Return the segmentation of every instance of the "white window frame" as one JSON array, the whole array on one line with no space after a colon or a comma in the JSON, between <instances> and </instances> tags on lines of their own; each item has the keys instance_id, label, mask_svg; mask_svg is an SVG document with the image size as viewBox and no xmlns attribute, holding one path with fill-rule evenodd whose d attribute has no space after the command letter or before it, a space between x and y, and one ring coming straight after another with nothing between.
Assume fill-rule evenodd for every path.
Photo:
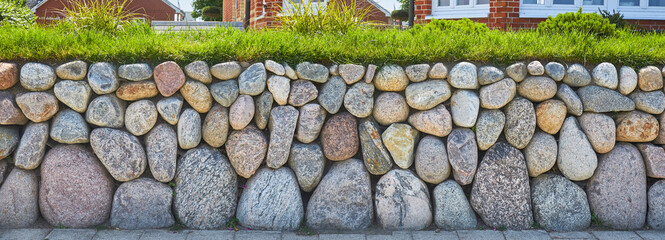
<instances>
[{"instance_id":1,"label":"white window frame","mask_svg":"<svg viewBox=\"0 0 665 240\"><path fill-rule=\"evenodd\" d=\"M489 4L482 4L478 5L477 2L479 0L469 0L470 4L468 5L457 5L457 0L450 0L450 6L438 6L438 0L432 0L432 11L431 15L426 16L425 19L447 19L470 18L485 18L489 16Z\"/></svg>"},{"instance_id":2,"label":"white window frame","mask_svg":"<svg viewBox=\"0 0 665 240\"><path fill-rule=\"evenodd\" d=\"M315 11L319 8L323 7L325 9L329 0L319 0L315 2L312 2L312 7ZM285 9L289 8L291 9L297 7L293 5L292 5L289 0L283 0L282 3L282 7ZM304 8L304 4L305 5L312 0L299 0L300 3L296 3L296 4L300 9ZM281 12L277 15L280 16L285 15L285 13Z\"/></svg>"},{"instance_id":3,"label":"white window frame","mask_svg":"<svg viewBox=\"0 0 665 240\"><path fill-rule=\"evenodd\" d=\"M619 6L619 0L604 0L604 5L583 5L583 0L574 0L574 5L554 5L552 0L544 0L544 4L524 4L524 0L520 0L520 9L519 14L520 18L547 18L549 15L553 17L560 13L573 12L577 11L581 7L583 12L588 13L597 12L599 8L611 12L614 10L624 15L624 19L645 20L665 20L665 6L648 6L649 0L639 0L640 4L639 6Z\"/></svg>"}]
</instances>

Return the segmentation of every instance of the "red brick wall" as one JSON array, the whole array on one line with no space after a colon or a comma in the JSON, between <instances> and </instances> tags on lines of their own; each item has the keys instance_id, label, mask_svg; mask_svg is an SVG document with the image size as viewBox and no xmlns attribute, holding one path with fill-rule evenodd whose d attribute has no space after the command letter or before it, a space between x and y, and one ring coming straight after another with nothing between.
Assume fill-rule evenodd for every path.
<instances>
[{"instance_id":1,"label":"red brick wall","mask_svg":"<svg viewBox=\"0 0 665 240\"><path fill-rule=\"evenodd\" d=\"M143 14L150 20L172 21L176 11L160 0L134 0L126 8L136 13ZM64 9L63 2L68 2L63 0L44 0L48 1L36 9L35 13L38 18L37 22L41 24L46 24L52 21L45 18L62 18L62 15L58 11Z\"/></svg>"},{"instance_id":2,"label":"red brick wall","mask_svg":"<svg viewBox=\"0 0 665 240\"><path fill-rule=\"evenodd\" d=\"M235 1L236 0L223 0L222 17L222 21L228 22L232 21L234 13L234 9L233 9Z\"/></svg>"},{"instance_id":3,"label":"red brick wall","mask_svg":"<svg viewBox=\"0 0 665 240\"><path fill-rule=\"evenodd\" d=\"M428 22L430 21L425 19L425 16L430 15L432 11L432 0L415 0L414 3L414 22L419 24L423 24Z\"/></svg>"}]
</instances>

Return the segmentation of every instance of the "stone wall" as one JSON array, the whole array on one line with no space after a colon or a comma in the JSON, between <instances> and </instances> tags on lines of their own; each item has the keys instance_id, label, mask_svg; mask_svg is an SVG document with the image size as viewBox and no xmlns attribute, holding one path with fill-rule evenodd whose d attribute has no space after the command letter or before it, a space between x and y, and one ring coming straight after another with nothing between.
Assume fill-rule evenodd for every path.
<instances>
[{"instance_id":1,"label":"stone wall","mask_svg":"<svg viewBox=\"0 0 665 240\"><path fill-rule=\"evenodd\" d=\"M220 229L236 218L241 226L253 229L295 230L305 225L312 229L362 230L373 224L389 230L417 230L432 227L443 229L473 229L484 226L522 230L536 225L548 230L581 230L593 223L617 229L665 228L665 176L665 117L664 70L651 65L640 69L604 63L588 68L579 64L543 63L516 63L506 67L478 66L471 63L367 66L345 64L329 66L306 62L291 66L268 60L262 63L227 62L211 64L200 61L181 66L171 61L157 65L72 62L61 64L23 63L0 63L0 228L31 227L40 217L54 227L91 227L105 224L122 229L163 228L179 223L194 229Z\"/></svg>"}]
</instances>

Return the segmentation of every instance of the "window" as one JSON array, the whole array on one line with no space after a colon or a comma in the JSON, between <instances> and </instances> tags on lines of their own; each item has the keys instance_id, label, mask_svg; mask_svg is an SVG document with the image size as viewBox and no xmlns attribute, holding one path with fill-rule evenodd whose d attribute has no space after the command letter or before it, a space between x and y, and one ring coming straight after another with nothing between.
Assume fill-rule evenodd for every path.
<instances>
[{"instance_id":1,"label":"window","mask_svg":"<svg viewBox=\"0 0 665 240\"><path fill-rule=\"evenodd\" d=\"M283 0L282 3L284 8L293 8L296 6L300 7L301 9L305 6L311 2L312 3L312 7L315 11L320 7L325 7L327 4L326 0ZM294 5L290 4L292 3L296 5Z\"/></svg>"},{"instance_id":2,"label":"window","mask_svg":"<svg viewBox=\"0 0 665 240\"><path fill-rule=\"evenodd\" d=\"M597 12L598 9L611 11L614 10L624 14L625 19L642 19L665 20L665 0L521 0L520 9L520 18L545 18L549 16L555 16L560 13L573 12L581 8L583 12Z\"/></svg>"},{"instance_id":3,"label":"window","mask_svg":"<svg viewBox=\"0 0 665 240\"><path fill-rule=\"evenodd\" d=\"M432 4L433 4L432 14L426 17L426 19L449 18L479 18L488 17L489 13L489 0L433 0Z\"/></svg>"}]
</instances>

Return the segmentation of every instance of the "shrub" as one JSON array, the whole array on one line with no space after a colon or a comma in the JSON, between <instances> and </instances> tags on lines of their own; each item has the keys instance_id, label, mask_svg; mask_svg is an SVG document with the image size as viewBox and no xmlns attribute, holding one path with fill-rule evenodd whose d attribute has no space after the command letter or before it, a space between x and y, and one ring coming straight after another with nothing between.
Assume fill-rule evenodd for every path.
<instances>
[{"instance_id":1,"label":"shrub","mask_svg":"<svg viewBox=\"0 0 665 240\"><path fill-rule=\"evenodd\" d=\"M424 30L429 31L434 31L439 30L443 31L465 33L469 34L476 33L483 33L488 31L490 29L484 24L475 22L466 18L458 20L432 19L430 23L423 25L418 25L414 26L413 31L420 31Z\"/></svg>"},{"instance_id":2,"label":"shrub","mask_svg":"<svg viewBox=\"0 0 665 240\"><path fill-rule=\"evenodd\" d=\"M408 14L409 16L408 10L398 9L400 10L395 10L391 12L391 18L394 19L402 21L404 21L408 20Z\"/></svg>"},{"instance_id":3,"label":"shrub","mask_svg":"<svg viewBox=\"0 0 665 240\"><path fill-rule=\"evenodd\" d=\"M0 25L7 25L27 28L35 23L36 18L32 11L28 7L24 6L24 0L0 0Z\"/></svg>"},{"instance_id":4,"label":"shrub","mask_svg":"<svg viewBox=\"0 0 665 240\"><path fill-rule=\"evenodd\" d=\"M107 33L115 33L131 23L133 19L145 17L143 14L136 13L126 8L133 0L98 0L94 1L80 0L71 0L69 5L65 5L64 9L59 11L65 18L59 23L67 27L76 30L92 30Z\"/></svg>"},{"instance_id":5,"label":"shrub","mask_svg":"<svg viewBox=\"0 0 665 240\"><path fill-rule=\"evenodd\" d=\"M639 30L645 30L645 28L639 25L634 24L630 23L624 19L624 15L619 12L614 11L613 9L611 13L608 11L599 9L599 13L601 14L603 18L608 19L611 24L615 24L617 29Z\"/></svg>"},{"instance_id":6,"label":"shrub","mask_svg":"<svg viewBox=\"0 0 665 240\"><path fill-rule=\"evenodd\" d=\"M325 6L317 4L313 4L311 0L307 4L295 3L290 0L288 6L281 8L282 16L276 18L280 23L282 28L286 30L302 33L345 33L363 26L375 25L372 21L367 20L370 10L370 6L362 8L358 8L356 4L356 0L344 1L346 0L332 0Z\"/></svg>"},{"instance_id":7,"label":"shrub","mask_svg":"<svg viewBox=\"0 0 665 240\"><path fill-rule=\"evenodd\" d=\"M220 7L214 6L207 6L202 9L202 15L207 17L210 20L221 20L222 14L222 10Z\"/></svg>"},{"instance_id":8,"label":"shrub","mask_svg":"<svg viewBox=\"0 0 665 240\"><path fill-rule=\"evenodd\" d=\"M605 37L613 36L617 34L616 25L611 23L601 15L596 13L582 13L581 8L576 12L571 12L560 14L553 18L551 16L545 21L538 24L537 31L540 33L552 33L556 34L567 33L577 33L586 34L594 36Z\"/></svg>"}]
</instances>

